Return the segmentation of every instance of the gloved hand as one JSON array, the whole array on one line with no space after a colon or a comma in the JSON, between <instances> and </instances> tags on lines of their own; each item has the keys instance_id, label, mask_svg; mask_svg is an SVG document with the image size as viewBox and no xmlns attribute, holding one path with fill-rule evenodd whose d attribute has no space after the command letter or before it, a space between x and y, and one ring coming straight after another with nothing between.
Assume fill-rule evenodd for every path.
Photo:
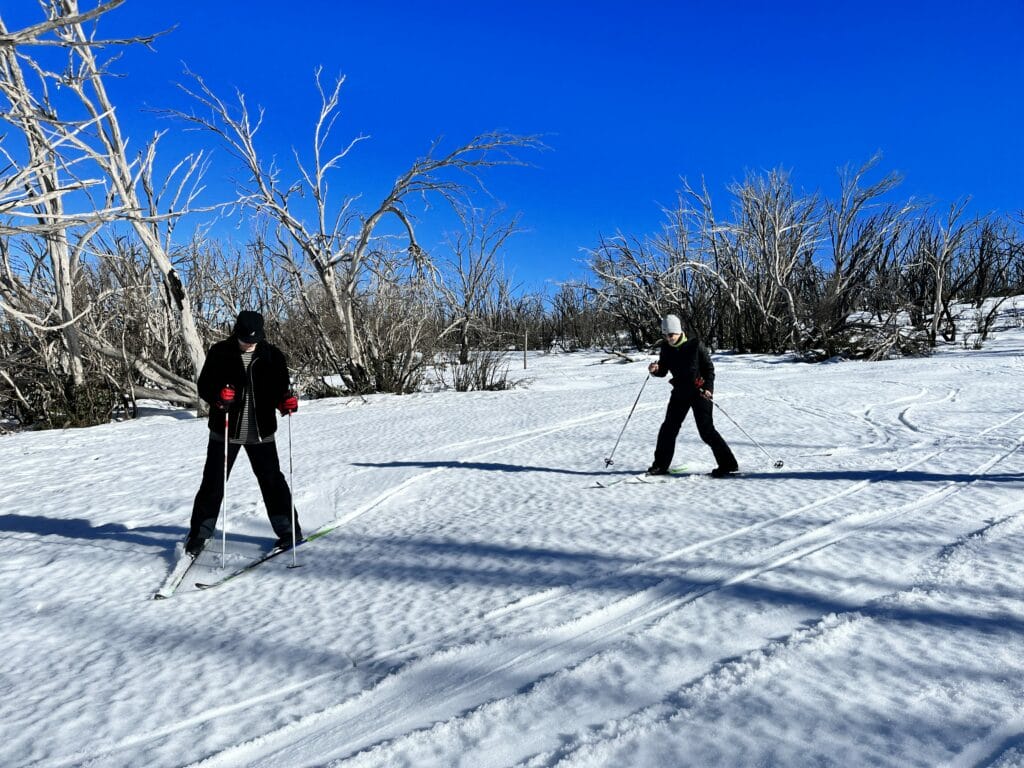
<instances>
[{"instance_id":1,"label":"gloved hand","mask_svg":"<svg viewBox=\"0 0 1024 768\"><path fill-rule=\"evenodd\" d=\"M297 411L298 405L298 399L292 394L287 394L283 400L277 406L280 413L283 416L289 415Z\"/></svg>"},{"instance_id":2,"label":"gloved hand","mask_svg":"<svg viewBox=\"0 0 1024 768\"><path fill-rule=\"evenodd\" d=\"M713 391L704 388L705 381L702 376L697 376L694 382L699 394L705 399L710 401L713 400Z\"/></svg>"},{"instance_id":3,"label":"gloved hand","mask_svg":"<svg viewBox=\"0 0 1024 768\"><path fill-rule=\"evenodd\" d=\"M221 390L219 394L219 399L216 405L222 410L228 410L233 402L236 394L235 389L230 385L225 385Z\"/></svg>"}]
</instances>

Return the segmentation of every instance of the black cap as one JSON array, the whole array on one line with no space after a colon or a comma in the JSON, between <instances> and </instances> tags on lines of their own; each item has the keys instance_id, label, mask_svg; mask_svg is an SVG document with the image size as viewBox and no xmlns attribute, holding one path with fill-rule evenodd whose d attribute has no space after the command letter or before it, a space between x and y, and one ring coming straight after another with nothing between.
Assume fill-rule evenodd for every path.
<instances>
[{"instance_id":1,"label":"black cap","mask_svg":"<svg viewBox=\"0 0 1024 768\"><path fill-rule=\"evenodd\" d=\"M246 343L255 343L264 340L265 336L264 331L264 321L263 317L260 313L253 311L241 311L238 316L234 328L233 335L240 341Z\"/></svg>"}]
</instances>

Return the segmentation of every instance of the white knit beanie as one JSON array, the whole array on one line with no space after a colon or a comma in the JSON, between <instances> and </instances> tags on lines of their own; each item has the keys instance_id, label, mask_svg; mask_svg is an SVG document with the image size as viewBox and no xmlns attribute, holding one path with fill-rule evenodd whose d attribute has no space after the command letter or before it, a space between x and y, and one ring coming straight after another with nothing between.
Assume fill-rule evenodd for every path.
<instances>
[{"instance_id":1,"label":"white knit beanie","mask_svg":"<svg viewBox=\"0 0 1024 768\"><path fill-rule=\"evenodd\" d=\"M664 335L675 334L682 334L682 326L679 317L673 314L669 314L663 318L661 325L662 331Z\"/></svg>"}]
</instances>

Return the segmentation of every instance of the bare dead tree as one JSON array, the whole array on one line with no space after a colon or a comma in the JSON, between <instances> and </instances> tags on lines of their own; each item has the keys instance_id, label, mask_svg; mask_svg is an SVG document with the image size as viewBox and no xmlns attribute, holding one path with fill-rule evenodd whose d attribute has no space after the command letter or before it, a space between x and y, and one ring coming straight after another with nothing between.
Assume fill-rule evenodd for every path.
<instances>
[{"instance_id":1,"label":"bare dead tree","mask_svg":"<svg viewBox=\"0 0 1024 768\"><path fill-rule=\"evenodd\" d=\"M586 282L568 282L560 285L551 300L551 311L557 331L556 343L565 351L602 347L613 352L628 340L628 335L619 333L620 329L616 317L610 313L602 312L598 304L598 290Z\"/></svg>"},{"instance_id":2,"label":"bare dead tree","mask_svg":"<svg viewBox=\"0 0 1024 768\"><path fill-rule=\"evenodd\" d=\"M162 280L164 299L173 312L190 365L189 377L195 377L205 353L188 296L170 254L174 223L188 211L195 199L203 167L202 154L191 156L173 168L162 183L155 183L155 156L160 133L153 137L134 160L129 158L127 141L105 87L106 67L96 55L103 47L150 43L154 36L104 41L86 26L122 3L118 0L99 4L91 10L80 11L77 0L40 0L46 21L11 33L0 23L0 55L3 61L3 85L7 99L15 106L19 127L25 134L38 170L36 185L47 197L35 206L38 222L60 267L57 279L63 293L70 294L75 267L66 251L67 227L79 223L123 221L144 246L147 257L157 266ZM89 185L75 174L80 167L94 170L105 186L103 201L94 201L86 218L65 215L63 208L68 190L86 190ZM62 67L51 68L27 52L33 47L56 48L66 56ZM194 384L179 392L183 378L177 373L155 383L168 388L172 397L195 396ZM73 97L74 104L58 103L51 94ZM84 110L85 120L62 118L61 113L81 114ZM73 309L62 297L64 317ZM27 67L35 81L30 85L23 73ZM110 348L101 344L95 351L108 355ZM58 172L73 179L70 184L59 177Z\"/></svg>"},{"instance_id":3,"label":"bare dead tree","mask_svg":"<svg viewBox=\"0 0 1024 768\"><path fill-rule=\"evenodd\" d=\"M83 25L98 20L101 16L123 4L125 0L108 0L87 11L79 11L76 3L58 3L40 0L40 6L49 13L46 20L22 29L11 32L4 28L0 33L0 47L37 46L47 46L62 45L44 37L48 34L71 24ZM104 41L94 40L89 44L101 47L105 45L120 45L143 40L149 41L153 38L132 38L120 40L113 39Z\"/></svg>"},{"instance_id":4,"label":"bare dead tree","mask_svg":"<svg viewBox=\"0 0 1024 768\"><path fill-rule=\"evenodd\" d=\"M619 315L639 345L651 344L657 337L656 317L673 311L685 315L692 330L705 339L728 338L737 349L774 349L797 337L802 309L796 291L797 266L814 249L816 228L816 198L795 199L786 175L776 171L764 181L751 177L743 184L735 186L737 223L718 222L706 186L697 191L686 182L674 208L664 210L666 221L660 234L652 238L620 237L603 243L591 256L590 265L598 280L597 288L607 308Z\"/></svg>"},{"instance_id":5,"label":"bare dead tree","mask_svg":"<svg viewBox=\"0 0 1024 768\"><path fill-rule=\"evenodd\" d=\"M934 347L941 329L946 342L954 340L956 332L955 324L949 312L949 300L955 295L957 286L951 284L958 252L967 234L969 225L961 221L966 201L950 205L945 221L922 230L919 254L924 268L929 272L932 290L931 301L931 319L928 331L929 344Z\"/></svg>"},{"instance_id":6,"label":"bare dead tree","mask_svg":"<svg viewBox=\"0 0 1024 768\"><path fill-rule=\"evenodd\" d=\"M589 265L599 282L596 287L599 306L617 317L638 347L652 344L657 339L656 320L660 315L686 307L689 297L683 276L689 261L676 250L664 247L652 239L630 238L621 234L607 240L602 238L598 247L590 252Z\"/></svg>"},{"instance_id":7,"label":"bare dead tree","mask_svg":"<svg viewBox=\"0 0 1024 768\"><path fill-rule=\"evenodd\" d=\"M874 158L854 172L842 171L840 200L821 204L818 195L795 195L787 173L775 170L762 178L752 176L730 188L735 198L732 221L718 219L705 186L697 191L685 182L677 206L666 212L666 223L657 237L618 236L593 250L590 263L603 309L613 314L636 335L638 346L646 342L638 328L653 328L655 317L670 308L688 314L689 324L704 338L724 339L739 351L794 351L809 359L840 354L879 359L894 354L923 354L941 338L954 341L959 319L952 310L956 297L983 293L990 296L995 285L1020 286L1022 272L1012 227L999 234L977 222L962 222L963 204L953 205L943 221L919 214L923 209L912 200L901 204L883 201L900 181L893 173L870 185L863 182L878 160Z\"/></svg>"},{"instance_id":8,"label":"bare dead tree","mask_svg":"<svg viewBox=\"0 0 1024 768\"><path fill-rule=\"evenodd\" d=\"M436 351L437 332L434 283L430 274L422 270L416 259L411 256L372 250L368 255L366 264L370 279L356 310L366 361L376 386L379 390L399 394L411 393L419 387L427 366L432 360Z\"/></svg>"},{"instance_id":9,"label":"bare dead tree","mask_svg":"<svg viewBox=\"0 0 1024 768\"><path fill-rule=\"evenodd\" d=\"M844 167L840 172L840 194L837 202L825 201L825 225L828 231L829 255L819 260L822 270L822 291L810 320L811 344L824 350L826 356L837 355L841 347L848 347L851 334L863 334L867 329L853 319L857 310L865 307L874 276L884 271L892 254L896 252L909 215L919 207L911 200L903 204L883 203L880 199L892 192L903 181L898 173L890 173L877 182L864 186L863 180L879 163L881 156L877 155L854 171Z\"/></svg>"},{"instance_id":10,"label":"bare dead tree","mask_svg":"<svg viewBox=\"0 0 1024 768\"><path fill-rule=\"evenodd\" d=\"M76 309L73 289L76 265L68 241L68 228L78 225L93 225L108 218L112 211L91 210L76 214L67 212L65 199L70 195L101 183L100 179L79 179L74 166L82 161L81 157L67 157L61 153L68 141L50 127L55 110L45 89L41 89L41 98L36 98L28 84L14 44L0 45L0 96L6 104L1 116L24 140L23 161L19 162L8 150L3 151L9 171L0 182L0 214L10 217L11 224L0 228L8 237L36 237L44 244L52 278L52 317L46 320L22 307L7 305L7 309L38 329L45 329L50 322L59 329L66 347L69 372L73 387L83 387L85 376L80 338L76 324ZM73 134L78 134L94 125L94 120L88 120L69 128ZM0 34L8 34L5 25L0 18Z\"/></svg>"},{"instance_id":11,"label":"bare dead tree","mask_svg":"<svg viewBox=\"0 0 1024 768\"><path fill-rule=\"evenodd\" d=\"M468 364L473 339L487 339L487 306L496 289L501 273L500 257L507 241L518 231L518 216L504 221L501 209L486 214L478 209L460 209L458 211L463 230L448 234L446 241L448 254L439 258L436 276L440 322L439 341L453 334L457 338L459 364Z\"/></svg>"},{"instance_id":12,"label":"bare dead tree","mask_svg":"<svg viewBox=\"0 0 1024 768\"><path fill-rule=\"evenodd\" d=\"M736 199L735 223L730 227L736 246L732 252L733 260L729 276L740 283L751 312L748 333L757 341L755 346L780 352L788 348L803 348L805 329L794 288L795 272L802 259L816 248L821 225L817 195L795 196L788 173L774 169L765 176L750 176L743 182L732 185L731 190Z\"/></svg>"},{"instance_id":13,"label":"bare dead tree","mask_svg":"<svg viewBox=\"0 0 1024 768\"><path fill-rule=\"evenodd\" d=\"M750 343L743 319L746 314L747 299L738 267L740 263L733 231L728 222L718 221L711 195L703 178L699 191L683 178L683 185L675 210L668 213L669 227L690 231L691 255L685 264L694 277L690 284L692 297L690 322L701 337L710 341L717 339L721 344L742 351L749 347Z\"/></svg>"},{"instance_id":14,"label":"bare dead tree","mask_svg":"<svg viewBox=\"0 0 1024 768\"><path fill-rule=\"evenodd\" d=\"M542 146L536 137L494 132L480 135L444 154L437 140L428 153L398 177L379 203L364 210L357 210L358 194L347 194L338 203L328 197L328 179L357 144L369 137L359 135L333 154L328 148L336 121L343 77L338 77L331 88L324 88L319 69L315 78L322 106L314 127L311 153L306 160L293 149L300 178L293 182L283 182L281 168L267 161L255 142L264 112L250 113L244 94L237 93L234 108L214 93L200 77L193 75L193 87L185 88L204 112L178 113L181 118L218 136L247 171L248 180L238 191L243 204L274 222L283 239L295 248L281 249L281 255L292 260L288 268L301 272L309 270L318 278L336 321L344 335L344 367L339 371L349 388L359 392L375 386L369 374L365 338L356 316L361 288L368 276L368 258L372 252L395 250L380 247L381 225L385 219L395 220L405 240L407 253L430 269L429 259L415 237L415 219L410 206L414 200L440 199L454 205L463 204L468 191L466 180L480 185L480 171L499 165L523 165L516 153ZM317 326L327 345L333 346L326 322ZM312 200L312 210L307 220L299 196Z\"/></svg>"},{"instance_id":15,"label":"bare dead tree","mask_svg":"<svg viewBox=\"0 0 1024 768\"><path fill-rule=\"evenodd\" d=\"M120 218L128 223L161 273L167 299L181 325L181 338L191 360L193 376L197 376L205 357L205 350L196 327L190 299L169 254L169 244L175 221L189 211L198 193L204 163L201 153L191 155L174 167L161 185L154 182L154 163L157 145L162 134L155 135L135 160L129 159L127 142L106 89L103 67L98 60L81 23L67 26L57 31L58 37L68 42L79 75L65 79L65 83L78 97L81 104L98 123L97 144L80 142L80 146L104 172L111 185L111 195L123 203L124 208ZM77 10L77 0L59 0L66 13Z\"/></svg>"},{"instance_id":16,"label":"bare dead tree","mask_svg":"<svg viewBox=\"0 0 1024 768\"><path fill-rule=\"evenodd\" d=\"M675 208L663 210L666 220L658 239L660 250L675 253L674 263L678 265L683 291L679 308L686 316L691 330L710 343L717 340L742 351L752 344L743 319L748 313L742 258L735 236L735 228L717 218L710 193L703 179L699 191L684 178Z\"/></svg>"},{"instance_id":17,"label":"bare dead tree","mask_svg":"<svg viewBox=\"0 0 1024 768\"><path fill-rule=\"evenodd\" d=\"M974 231L971 243L967 246L962 268L966 274L964 298L972 302L976 313L974 330L976 347L988 338L996 319L1004 304L1024 286L1020 279L1015 277L1024 256L1024 242L1020 238L1020 234L1007 222L986 218L978 223Z\"/></svg>"}]
</instances>

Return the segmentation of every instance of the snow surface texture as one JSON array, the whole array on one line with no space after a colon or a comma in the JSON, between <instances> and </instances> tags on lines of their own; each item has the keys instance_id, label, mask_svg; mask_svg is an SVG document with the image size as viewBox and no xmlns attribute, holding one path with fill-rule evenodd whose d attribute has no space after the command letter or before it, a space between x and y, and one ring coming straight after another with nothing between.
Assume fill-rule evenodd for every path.
<instances>
[{"instance_id":1,"label":"snow surface texture","mask_svg":"<svg viewBox=\"0 0 1024 768\"><path fill-rule=\"evenodd\" d=\"M334 532L289 554L217 589L199 592L193 584L222 572L219 535L174 598L153 601L185 533L204 454L206 426L186 413L153 408L136 421L74 431L18 434L0 439L3 632L0 765L9 766L633 766L1019 766L1024 764L1024 400L1024 330L1006 326L983 351L946 350L927 360L807 365L761 356L716 356L718 402L770 455L716 413L716 423L739 457L744 476L723 481L695 475L652 484L621 483L601 490L594 483L647 467L668 393L666 381L650 381L608 470L603 465L646 374L647 361L602 364L599 353L530 357L527 386L502 393L446 393L305 402L291 422L297 504L305 531L336 521ZM227 568L269 547L272 533L244 456L228 486ZM679 437L676 463L710 471L711 455L688 418ZM286 473L290 445L286 421L277 437Z\"/></svg>"}]
</instances>

